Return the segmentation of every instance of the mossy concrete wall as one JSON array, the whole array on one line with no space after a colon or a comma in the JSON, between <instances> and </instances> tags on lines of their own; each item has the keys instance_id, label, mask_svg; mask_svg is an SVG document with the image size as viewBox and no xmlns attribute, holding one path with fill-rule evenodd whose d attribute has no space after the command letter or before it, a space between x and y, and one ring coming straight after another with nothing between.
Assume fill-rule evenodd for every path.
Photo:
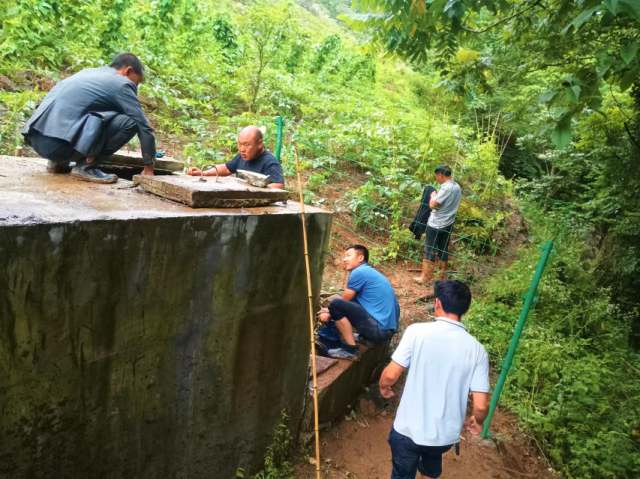
<instances>
[{"instance_id":1,"label":"mossy concrete wall","mask_svg":"<svg viewBox=\"0 0 640 479\"><path fill-rule=\"evenodd\" d=\"M91 219L63 222L0 218L0 477L67 478L232 478L238 466L250 470L259 465L282 408L292 414L292 424L299 424L305 387L309 352L305 276L299 215L292 212L201 214L190 217L183 207L178 216L137 218L128 210L128 219ZM314 284L317 296L330 226L330 214L317 212L307 215Z\"/></svg>"}]
</instances>

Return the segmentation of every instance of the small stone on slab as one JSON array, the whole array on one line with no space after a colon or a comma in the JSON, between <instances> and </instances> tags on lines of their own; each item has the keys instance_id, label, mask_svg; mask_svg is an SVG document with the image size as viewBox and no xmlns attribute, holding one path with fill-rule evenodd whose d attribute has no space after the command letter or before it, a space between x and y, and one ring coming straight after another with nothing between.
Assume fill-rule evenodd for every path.
<instances>
[{"instance_id":1,"label":"small stone on slab","mask_svg":"<svg viewBox=\"0 0 640 479\"><path fill-rule=\"evenodd\" d=\"M249 183L250 185L262 188L266 187L269 183L269 176L245 170L237 170L236 176L243 179Z\"/></svg>"}]
</instances>

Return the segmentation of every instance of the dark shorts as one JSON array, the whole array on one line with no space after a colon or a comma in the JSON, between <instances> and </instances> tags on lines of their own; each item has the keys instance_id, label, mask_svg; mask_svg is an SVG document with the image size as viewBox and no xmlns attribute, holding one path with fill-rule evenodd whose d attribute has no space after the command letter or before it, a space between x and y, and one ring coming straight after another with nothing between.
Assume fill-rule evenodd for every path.
<instances>
[{"instance_id":1,"label":"dark shorts","mask_svg":"<svg viewBox=\"0 0 640 479\"><path fill-rule=\"evenodd\" d=\"M448 248L450 236L454 225L452 224L444 228L438 229L427 226L426 231L426 237L424 255L426 260L435 261L437 255L441 261L448 261Z\"/></svg>"},{"instance_id":2,"label":"dark shorts","mask_svg":"<svg viewBox=\"0 0 640 479\"><path fill-rule=\"evenodd\" d=\"M384 330L380 329L379 323L367 313L367 312L361 305L354 301L347 301L343 299L335 299L330 302L328 307L331 319L335 321L346 317L352 325L363 338L374 343L383 343L392 337L395 332L394 330Z\"/></svg>"},{"instance_id":3,"label":"dark shorts","mask_svg":"<svg viewBox=\"0 0 640 479\"><path fill-rule=\"evenodd\" d=\"M416 444L409 438L399 433L392 428L388 440L392 453L392 472L391 479L415 479L418 469L422 475L432 478L438 478L442 472L442 454L450 449L453 445L439 446L421 446Z\"/></svg>"}]
</instances>

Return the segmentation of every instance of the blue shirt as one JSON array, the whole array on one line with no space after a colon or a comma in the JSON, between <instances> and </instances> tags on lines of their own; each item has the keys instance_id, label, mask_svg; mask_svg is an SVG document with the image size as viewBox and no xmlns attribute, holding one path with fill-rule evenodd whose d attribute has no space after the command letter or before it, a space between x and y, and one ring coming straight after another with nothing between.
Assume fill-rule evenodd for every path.
<instances>
[{"instance_id":1,"label":"blue shirt","mask_svg":"<svg viewBox=\"0 0 640 479\"><path fill-rule=\"evenodd\" d=\"M357 292L354 300L364 308L370 316L378 322L381 330L396 330L397 328L400 311L399 305L392 286L387 278L381 273L365 262L351 271L348 281L347 288Z\"/></svg>"},{"instance_id":2,"label":"blue shirt","mask_svg":"<svg viewBox=\"0 0 640 479\"><path fill-rule=\"evenodd\" d=\"M245 170L269 176L272 183L284 183L284 179L281 166L275 157L269 152L269 151L265 150L258 156L250 161L242 159L241 155L237 154L233 159L225 164L231 173L236 173L237 170Z\"/></svg>"}]
</instances>

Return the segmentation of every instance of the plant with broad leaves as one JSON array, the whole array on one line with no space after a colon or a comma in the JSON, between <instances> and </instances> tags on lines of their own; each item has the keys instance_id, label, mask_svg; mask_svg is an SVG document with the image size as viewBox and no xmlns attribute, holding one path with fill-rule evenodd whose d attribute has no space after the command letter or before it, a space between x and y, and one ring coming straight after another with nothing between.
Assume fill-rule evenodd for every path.
<instances>
[{"instance_id":1,"label":"plant with broad leaves","mask_svg":"<svg viewBox=\"0 0 640 479\"><path fill-rule=\"evenodd\" d=\"M461 46L500 42L508 42L508 48L517 51L521 59L520 70L553 69L560 73L560 78L540 100L556 107L552 139L557 146L566 147L571 139L572 118L586 108L597 109L601 102L600 88L605 83L618 86L622 90L627 90L640 76L640 3L636 0L589 0L578 2L570 0L534 0L527 2L512 0L359 0L354 3L362 13L352 16L351 24L368 30L388 50L402 55L414 63L423 63L432 57L436 65L446 71ZM497 71L502 66L496 63L494 67Z\"/></svg>"}]
</instances>

